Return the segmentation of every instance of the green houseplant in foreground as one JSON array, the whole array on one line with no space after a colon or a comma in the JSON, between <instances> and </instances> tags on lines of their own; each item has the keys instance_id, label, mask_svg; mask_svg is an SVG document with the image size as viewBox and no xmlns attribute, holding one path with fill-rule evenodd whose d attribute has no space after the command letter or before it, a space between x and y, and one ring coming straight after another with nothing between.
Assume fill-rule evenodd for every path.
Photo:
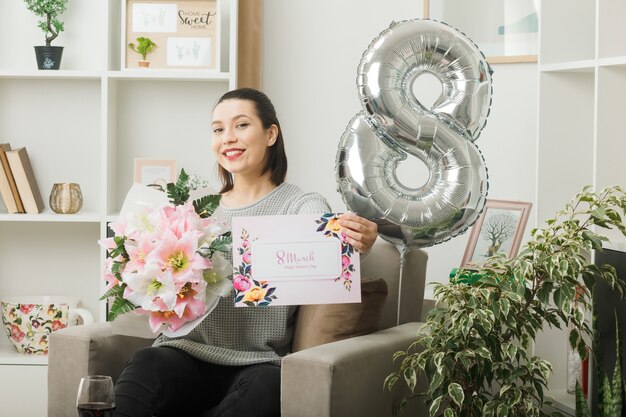
<instances>
[{"instance_id":1,"label":"green houseplant in foreground","mask_svg":"<svg viewBox=\"0 0 626 417\"><path fill-rule=\"evenodd\" d=\"M625 285L616 278L616 271L611 265L597 266L591 263L588 257L592 250L602 248L602 242L608 239L598 231L614 228L626 235L622 217L626 212L626 193L618 186L593 193L588 186L551 219L547 221L545 229L532 229L531 238L516 258L508 259L502 254L487 259L477 272L480 277L472 286L460 282L435 286L436 308L429 313L426 325L406 351L397 352L393 358L400 361L399 368L386 378L385 387L390 390L399 381L406 382L412 393L397 405L401 409L413 396L424 396L431 417L470 417L539 416L551 368L551 363L529 354L530 344L545 326L572 326L569 343L585 358L587 350L582 335L591 333L583 312L589 308L591 292L596 280L603 280L622 294ZM414 392L419 375L424 375L429 382L426 392ZM472 271L460 270L456 276L466 275Z\"/></svg>"},{"instance_id":2,"label":"green houseplant in foreground","mask_svg":"<svg viewBox=\"0 0 626 417\"><path fill-rule=\"evenodd\" d=\"M63 47L51 45L52 41L56 39L61 32L64 31L64 23L59 20L59 16L66 10L68 0L24 0L28 10L32 12L36 15L44 19L38 22L38 27L45 33L45 46L35 46L35 50L39 69L59 69L63 50Z\"/></svg>"},{"instance_id":3,"label":"green houseplant in foreground","mask_svg":"<svg viewBox=\"0 0 626 417\"><path fill-rule=\"evenodd\" d=\"M131 50L141 55L142 59L138 63L140 67L149 67L149 61L147 61L147 54L151 52L151 51L158 46L149 38L145 37L138 37L136 40L136 44L131 42L128 45Z\"/></svg>"}]
</instances>

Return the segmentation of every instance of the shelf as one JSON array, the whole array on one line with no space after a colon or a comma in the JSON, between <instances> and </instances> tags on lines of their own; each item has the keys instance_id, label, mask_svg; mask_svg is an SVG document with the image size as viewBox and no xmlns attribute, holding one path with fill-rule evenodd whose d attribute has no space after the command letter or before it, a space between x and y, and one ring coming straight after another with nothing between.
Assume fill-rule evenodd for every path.
<instances>
[{"instance_id":1,"label":"shelf","mask_svg":"<svg viewBox=\"0 0 626 417\"><path fill-rule=\"evenodd\" d=\"M598 61L598 65L602 67L603 67L626 66L626 56L618 56L620 57L600 58Z\"/></svg>"},{"instance_id":2,"label":"shelf","mask_svg":"<svg viewBox=\"0 0 626 417\"><path fill-rule=\"evenodd\" d=\"M539 68L541 72L574 72L578 73L583 72L583 73L587 72L592 73L595 69L595 60L581 60L579 61L574 61L558 63L550 64L542 64Z\"/></svg>"},{"instance_id":3,"label":"shelf","mask_svg":"<svg viewBox=\"0 0 626 417\"><path fill-rule=\"evenodd\" d=\"M131 69L120 71L109 71L108 76L113 79L130 80L179 80L202 81L230 81L231 74L227 72L222 72L203 70L179 70Z\"/></svg>"},{"instance_id":4,"label":"shelf","mask_svg":"<svg viewBox=\"0 0 626 417\"><path fill-rule=\"evenodd\" d=\"M6 338L6 333L3 332L6 342L6 344L4 339L0 344L0 365L19 365L42 366L47 366L48 362L48 356L44 355L32 355L22 354L16 351L15 349Z\"/></svg>"},{"instance_id":5,"label":"shelf","mask_svg":"<svg viewBox=\"0 0 626 417\"><path fill-rule=\"evenodd\" d=\"M99 223L101 219L100 215L98 213L88 212L82 212L75 214L57 214L46 208L42 213L36 214L8 214L4 213L0 214L0 222L68 222L91 223Z\"/></svg>"},{"instance_id":6,"label":"shelf","mask_svg":"<svg viewBox=\"0 0 626 417\"><path fill-rule=\"evenodd\" d=\"M0 78L21 79L99 79L103 76L104 72L100 71L88 71L66 70L30 70L26 71L6 70L0 70Z\"/></svg>"}]
</instances>

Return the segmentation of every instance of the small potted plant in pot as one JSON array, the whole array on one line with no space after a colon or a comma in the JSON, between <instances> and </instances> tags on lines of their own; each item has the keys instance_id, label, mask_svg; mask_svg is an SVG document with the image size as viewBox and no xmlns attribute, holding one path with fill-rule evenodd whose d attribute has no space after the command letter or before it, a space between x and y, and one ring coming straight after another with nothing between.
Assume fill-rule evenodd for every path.
<instances>
[{"instance_id":1,"label":"small potted plant in pot","mask_svg":"<svg viewBox=\"0 0 626 417\"><path fill-rule=\"evenodd\" d=\"M45 19L38 22L38 26L45 34L46 46L35 46L35 52L39 69L59 70L63 50L63 46L52 46L51 42L58 37L59 33L64 30L64 23L57 18L66 10L67 0L24 0L28 9L36 15Z\"/></svg>"},{"instance_id":2,"label":"small potted plant in pot","mask_svg":"<svg viewBox=\"0 0 626 417\"><path fill-rule=\"evenodd\" d=\"M131 42L128 46L132 50L137 53L141 55L142 59L138 61L139 67L145 68L149 67L149 63L150 63L147 59L147 54L151 52L157 46L150 38L144 37L138 37L136 40L137 44Z\"/></svg>"}]
</instances>

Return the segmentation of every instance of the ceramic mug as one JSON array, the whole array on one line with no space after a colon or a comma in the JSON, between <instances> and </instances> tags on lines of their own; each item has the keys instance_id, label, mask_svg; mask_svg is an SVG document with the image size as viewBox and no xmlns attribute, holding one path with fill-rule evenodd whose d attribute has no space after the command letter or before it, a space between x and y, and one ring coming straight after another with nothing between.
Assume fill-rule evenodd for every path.
<instances>
[{"instance_id":1,"label":"ceramic mug","mask_svg":"<svg viewBox=\"0 0 626 417\"><path fill-rule=\"evenodd\" d=\"M78 307L79 301L75 298L59 296L22 296L18 297L3 297L0 301L3 323L7 336L19 353L46 355L48 351L48 337L52 331L79 324L88 324L93 323L93 316L88 310Z\"/></svg>"}]
</instances>

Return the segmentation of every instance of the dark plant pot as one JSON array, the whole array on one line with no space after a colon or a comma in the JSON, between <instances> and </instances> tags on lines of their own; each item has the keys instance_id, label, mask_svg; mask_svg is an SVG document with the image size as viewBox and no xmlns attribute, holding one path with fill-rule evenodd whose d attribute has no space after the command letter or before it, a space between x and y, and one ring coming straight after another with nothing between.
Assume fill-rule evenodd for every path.
<instances>
[{"instance_id":1,"label":"dark plant pot","mask_svg":"<svg viewBox=\"0 0 626 417\"><path fill-rule=\"evenodd\" d=\"M59 46L34 46L37 61L38 69L43 70L59 70L61 61L63 51L63 47Z\"/></svg>"}]
</instances>

